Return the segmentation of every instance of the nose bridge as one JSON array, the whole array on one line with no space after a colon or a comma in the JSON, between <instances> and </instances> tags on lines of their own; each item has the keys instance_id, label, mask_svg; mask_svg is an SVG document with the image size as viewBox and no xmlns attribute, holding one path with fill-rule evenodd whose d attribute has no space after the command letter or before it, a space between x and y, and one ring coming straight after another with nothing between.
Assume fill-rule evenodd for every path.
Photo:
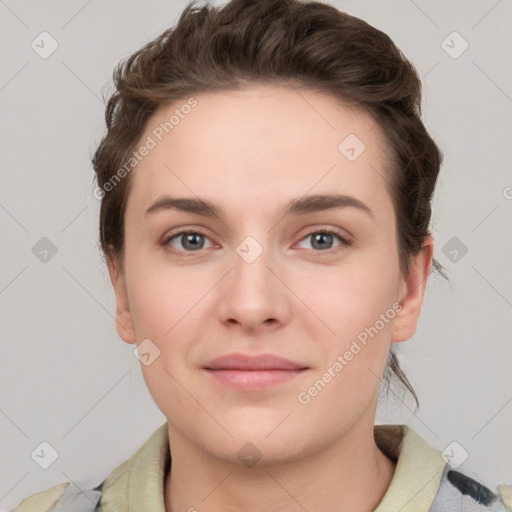
<instances>
[{"instance_id":1,"label":"nose bridge","mask_svg":"<svg viewBox=\"0 0 512 512\"><path fill-rule=\"evenodd\" d=\"M233 291L248 299L252 297L257 301L259 295L270 295L271 291L275 288L270 281L274 278L268 267L272 267L272 251L269 245L269 236L267 234L254 236L248 235L235 247L235 254L233 258L233 270L232 283Z\"/></svg>"},{"instance_id":2,"label":"nose bridge","mask_svg":"<svg viewBox=\"0 0 512 512\"><path fill-rule=\"evenodd\" d=\"M235 248L232 261L232 270L227 277L223 291L219 311L224 321L235 321L247 328L253 329L271 319L280 322L284 321L288 308L286 304L285 289L273 273L273 267L277 265L271 245L271 233L262 232L258 235L247 235Z\"/></svg>"}]
</instances>

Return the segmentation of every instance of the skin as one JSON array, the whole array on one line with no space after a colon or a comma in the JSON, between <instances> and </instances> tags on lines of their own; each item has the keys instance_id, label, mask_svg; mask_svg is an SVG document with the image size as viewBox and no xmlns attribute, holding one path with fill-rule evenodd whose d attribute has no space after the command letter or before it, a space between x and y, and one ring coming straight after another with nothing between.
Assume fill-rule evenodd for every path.
<instances>
[{"instance_id":1,"label":"skin","mask_svg":"<svg viewBox=\"0 0 512 512\"><path fill-rule=\"evenodd\" d=\"M390 173L385 139L370 115L350 108L327 94L281 86L254 86L238 91L210 92L195 96L199 104L139 163L130 176L132 184L125 215L125 259L122 267L113 256L107 260L116 296L118 333L126 343L133 344L149 338L160 350L160 356L141 368L150 393L168 420L172 467L165 481L165 510L183 512L193 507L201 511L290 511L375 510L393 479L394 465L375 445L373 433L378 392L391 344L409 339L415 332L432 260L433 241L426 238L422 251L411 259L410 272L405 276L400 272L394 210L384 177ZM291 380L263 390L247 392L225 387L201 369L206 362L231 352L278 354L310 368ZM322 376L362 331L376 322L395 303L401 303L401 309L336 376L306 405L296 398ZM286 202L308 194L348 194L367 204L374 216L352 206L296 216L282 216ZM165 193L181 197L202 197L222 206L224 216L211 218L169 209L147 214L146 210ZM337 147L352 132L367 146L357 160L350 162ZM263 247L262 255L249 264L235 250L248 235ZM203 248L195 251L179 236L164 244L172 234L185 228L205 235ZM144 140L186 100L156 111L140 141ZM248 468L236 454L249 441L262 456L258 463ZM334 236L319 249L314 235L320 228L337 230L352 243L347 246ZM170 252L170 247L182 252L180 256Z\"/></svg>"}]
</instances>

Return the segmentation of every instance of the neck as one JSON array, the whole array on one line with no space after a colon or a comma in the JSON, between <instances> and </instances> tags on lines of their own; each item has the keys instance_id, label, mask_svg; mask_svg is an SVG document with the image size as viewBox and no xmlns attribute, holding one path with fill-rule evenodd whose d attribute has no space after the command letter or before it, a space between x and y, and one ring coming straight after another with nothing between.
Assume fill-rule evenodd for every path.
<instances>
[{"instance_id":1,"label":"neck","mask_svg":"<svg viewBox=\"0 0 512 512\"><path fill-rule=\"evenodd\" d=\"M169 425L169 433L171 441L172 467L166 476L165 487L165 512L191 511L212 512L232 512L242 510L262 512L272 509L282 512L295 512L301 508L305 510L319 510L363 512L374 511L386 493L394 474L395 464L380 451L373 439L373 424L364 430L356 426L341 439L328 445L322 450L309 457L278 465L255 466L248 468L213 457L189 442Z\"/></svg>"}]
</instances>

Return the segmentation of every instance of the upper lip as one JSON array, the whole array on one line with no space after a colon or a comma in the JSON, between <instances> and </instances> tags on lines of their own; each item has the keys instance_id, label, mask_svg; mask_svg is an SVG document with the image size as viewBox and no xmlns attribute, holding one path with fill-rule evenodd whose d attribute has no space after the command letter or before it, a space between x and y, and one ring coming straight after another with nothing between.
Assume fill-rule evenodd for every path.
<instances>
[{"instance_id":1,"label":"upper lip","mask_svg":"<svg viewBox=\"0 0 512 512\"><path fill-rule=\"evenodd\" d=\"M276 355L271 354L249 355L238 353L232 353L217 358L206 363L203 368L211 370L245 370L250 371L258 370L262 371L267 370L294 370L305 369L305 366Z\"/></svg>"}]
</instances>

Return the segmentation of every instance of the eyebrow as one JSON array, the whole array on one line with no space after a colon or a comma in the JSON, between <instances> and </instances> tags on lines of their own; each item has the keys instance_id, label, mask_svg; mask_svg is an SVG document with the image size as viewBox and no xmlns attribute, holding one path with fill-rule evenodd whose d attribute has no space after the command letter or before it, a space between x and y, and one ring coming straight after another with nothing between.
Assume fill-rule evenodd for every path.
<instances>
[{"instance_id":1,"label":"eyebrow","mask_svg":"<svg viewBox=\"0 0 512 512\"><path fill-rule=\"evenodd\" d=\"M284 215L302 215L337 208L354 207L374 218L372 210L364 203L353 196L335 194L335 195L316 194L297 198L292 200L285 205L285 211ZM224 214L222 207L202 198L176 197L172 197L168 195L164 195L158 199L146 210L145 214L152 214L160 211L173 210L196 214L201 216L222 218Z\"/></svg>"}]
</instances>

